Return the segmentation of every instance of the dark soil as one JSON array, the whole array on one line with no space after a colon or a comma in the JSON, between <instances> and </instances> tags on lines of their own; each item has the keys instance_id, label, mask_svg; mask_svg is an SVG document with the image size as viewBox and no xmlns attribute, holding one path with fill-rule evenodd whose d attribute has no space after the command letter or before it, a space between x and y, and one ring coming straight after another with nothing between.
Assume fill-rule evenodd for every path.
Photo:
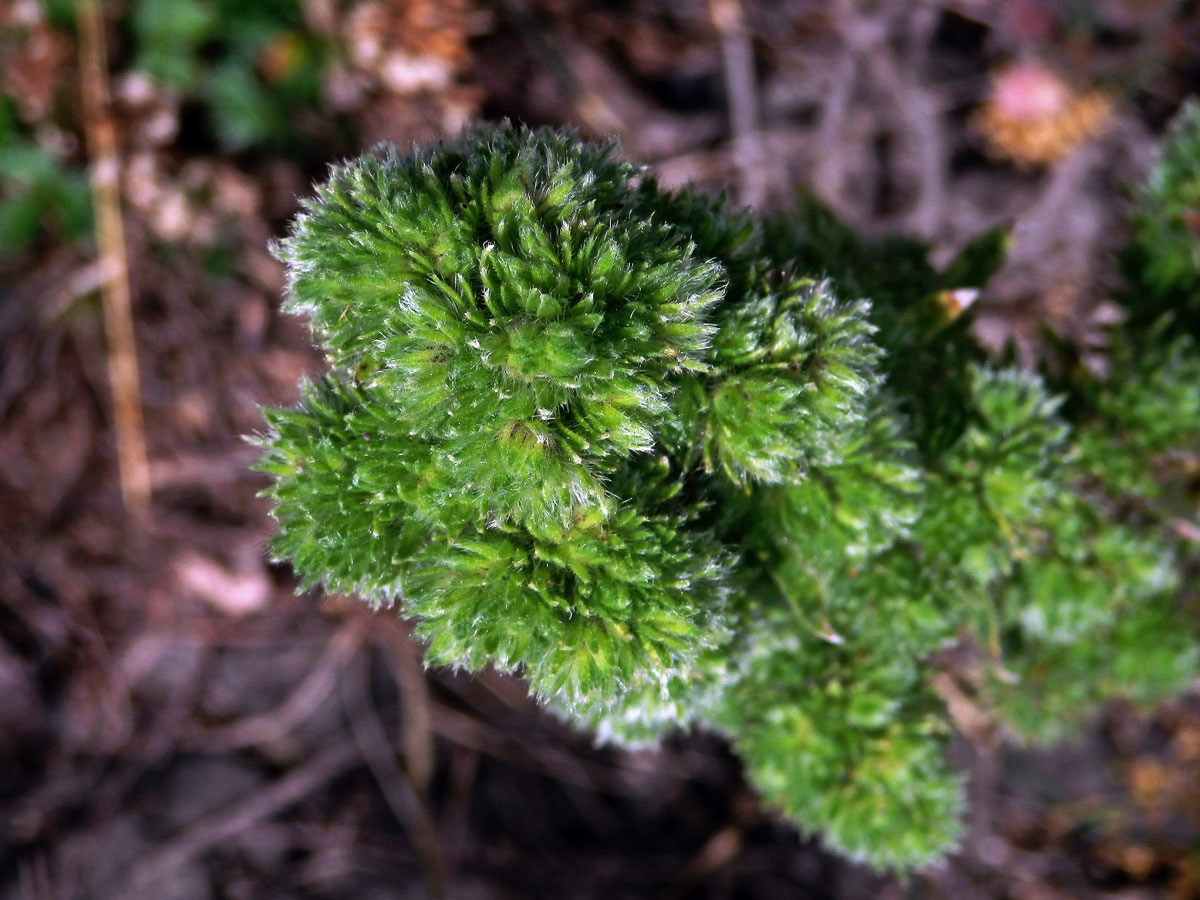
<instances>
[{"instance_id":1,"label":"dark soil","mask_svg":"<svg viewBox=\"0 0 1200 900\"><path fill-rule=\"evenodd\" d=\"M402 620L346 598L296 593L293 574L264 553L272 524L245 436L262 427L259 405L291 403L299 376L322 367L302 324L278 313L283 272L267 250L326 163L385 138L407 144L482 116L578 127L585 135L619 134L627 156L653 165L668 184L692 182L762 208L782 206L806 187L860 228L922 235L942 257L998 222L1014 226L1013 256L981 300L976 329L987 345L1035 357L1045 328L1088 339L1103 320L1131 184L1145 171L1169 114L1200 84L1200 15L1193 4L1152 0L884 3L744 0L462 0L303 2L306 27L335 51L318 103L294 110L289 141L223 145L202 102L136 81L124 14L110 20L114 112L124 177L122 198L153 500L148 517L130 516L121 495L95 249L46 230L21 254L0 252L0 900L279 898L986 898L1200 897L1200 690L1148 718L1114 707L1073 745L1037 752L958 741L954 755L973 774L970 837L953 860L902 883L836 858L761 807L720 738L682 733L653 753L605 750L535 707L516 680L426 670ZM1102 88L1112 103L1106 126L1049 165L1021 164L987 145L976 114L991 98L989 74L1013 59L1043 60L1080 92ZM0 10L0 66L25 122L82 143L75 42L69 27Z\"/></svg>"}]
</instances>

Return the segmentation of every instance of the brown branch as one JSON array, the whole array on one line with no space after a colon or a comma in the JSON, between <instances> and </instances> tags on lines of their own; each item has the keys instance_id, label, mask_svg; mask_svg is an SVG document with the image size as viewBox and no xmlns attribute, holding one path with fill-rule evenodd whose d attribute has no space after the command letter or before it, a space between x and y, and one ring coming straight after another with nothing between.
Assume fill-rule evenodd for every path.
<instances>
[{"instance_id":1,"label":"brown branch","mask_svg":"<svg viewBox=\"0 0 1200 900\"><path fill-rule=\"evenodd\" d=\"M22 900L55 900L59 895L53 881L45 854L40 851L18 861L18 897Z\"/></svg>"},{"instance_id":2,"label":"brown branch","mask_svg":"<svg viewBox=\"0 0 1200 900\"><path fill-rule=\"evenodd\" d=\"M872 86L891 97L884 118L898 136L901 146L907 147L914 176L917 182L917 200L905 216L902 230L912 230L925 237L934 237L945 214L947 161L949 153L942 122L944 103L934 89L912 74L912 59L925 52L937 21L936 10L919 5L909 8L900 4L887 8L884 15L863 12L857 0L839 0L833 6L833 22L855 64L870 73ZM890 41L893 32L900 32L905 39L907 65L897 54Z\"/></svg>"},{"instance_id":3,"label":"brown branch","mask_svg":"<svg viewBox=\"0 0 1200 900\"><path fill-rule=\"evenodd\" d=\"M363 615L346 622L333 636L321 657L310 673L297 687L284 703L275 709L259 715L239 719L227 725L209 730L199 735L198 742L207 749L214 751L226 751L270 742L282 738L309 716L333 690L340 672L361 646L370 620Z\"/></svg>"},{"instance_id":4,"label":"brown branch","mask_svg":"<svg viewBox=\"0 0 1200 900\"><path fill-rule=\"evenodd\" d=\"M843 42L836 61L829 63L832 74L828 79L828 90L822 102L820 115L815 133L815 148L811 187L821 200L842 218L851 220L854 214L845 198L848 165L851 157L845 150L852 99L858 84L858 65L854 51Z\"/></svg>"},{"instance_id":5,"label":"brown branch","mask_svg":"<svg viewBox=\"0 0 1200 900\"><path fill-rule=\"evenodd\" d=\"M303 765L243 802L227 805L202 818L176 838L147 853L137 861L135 870L124 884L107 896L133 899L140 896L157 896L151 890L199 856L219 844L243 833L261 821L295 804L354 765L360 755L355 739L347 738L333 745Z\"/></svg>"},{"instance_id":6,"label":"brown branch","mask_svg":"<svg viewBox=\"0 0 1200 900\"><path fill-rule=\"evenodd\" d=\"M432 716L429 692L419 646L416 641L396 624L383 634L389 639L380 642L385 661L396 683L399 693L400 716L402 724L402 743L407 772L417 790L422 796L426 796L433 776L435 757Z\"/></svg>"},{"instance_id":7,"label":"brown branch","mask_svg":"<svg viewBox=\"0 0 1200 900\"><path fill-rule=\"evenodd\" d=\"M446 868L440 842L440 831L433 816L408 775L396 761L396 749L390 741L368 695L366 658L364 657L351 680L342 682L345 692L343 699L357 745L393 814L408 833L424 872L426 884L432 900L442 900L446 895Z\"/></svg>"},{"instance_id":8,"label":"brown branch","mask_svg":"<svg viewBox=\"0 0 1200 900\"><path fill-rule=\"evenodd\" d=\"M765 199L767 186L765 176L765 153L759 126L758 93L754 64L753 45L745 25L743 9L740 0L709 0L710 18L720 37L730 124L733 135L734 152L739 176L740 202L753 207L760 206Z\"/></svg>"},{"instance_id":9,"label":"brown branch","mask_svg":"<svg viewBox=\"0 0 1200 900\"><path fill-rule=\"evenodd\" d=\"M103 22L96 0L79 0L76 7L80 41L80 83L87 143L90 157L90 179L96 217L95 228L101 274L101 290L108 350L108 366L122 497L126 509L134 518L143 519L150 513L151 481L146 447L125 238L120 201L120 163L115 130L109 108L111 103Z\"/></svg>"}]
</instances>

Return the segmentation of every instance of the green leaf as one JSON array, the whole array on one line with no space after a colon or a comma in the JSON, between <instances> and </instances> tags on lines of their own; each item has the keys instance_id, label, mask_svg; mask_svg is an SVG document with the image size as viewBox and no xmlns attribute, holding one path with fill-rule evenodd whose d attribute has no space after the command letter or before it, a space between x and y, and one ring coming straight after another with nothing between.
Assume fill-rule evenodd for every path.
<instances>
[{"instance_id":1,"label":"green leaf","mask_svg":"<svg viewBox=\"0 0 1200 900\"><path fill-rule=\"evenodd\" d=\"M205 91L216 132L223 145L229 150L236 151L279 136L283 133L284 126L279 109L261 82L250 67L240 62L230 61L216 67L208 78Z\"/></svg>"},{"instance_id":2,"label":"green leaf","mask_svg":"<svg viewBox=\"0 0 1200 900\"><path fill-rule=\"evenodd\" d=\"M203 0L135 0L131 15L131 22L138 49L134 66L167 86L188 90L196 86L203 68L200 53L201 46L216 30L219 20L210 2Z\"/></svg>"}]
</instances>

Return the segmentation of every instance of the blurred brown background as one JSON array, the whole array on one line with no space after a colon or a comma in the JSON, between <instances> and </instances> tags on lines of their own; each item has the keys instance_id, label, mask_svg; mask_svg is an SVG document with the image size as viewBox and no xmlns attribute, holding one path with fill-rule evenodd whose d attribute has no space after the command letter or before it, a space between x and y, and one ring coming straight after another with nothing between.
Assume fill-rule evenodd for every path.
<instances>
[{"instance_id":1,"label":"blurred brown background","mask_svg":"<svg viewBox=\"0 0 1200 900\"><path fill-rule=\"evenodd\" d=\"M1175 0L888 2L785 0L5 0L0 1L0 896L1 900L279 898L1200 898L1200 690L1146 719L1114 707L1073 745L1039 753L961 740L954 755L973 775L969 840L949 863L901 883L838 860L761 808L718 738L681 734L653 754L607 751L535 709L518 682L424 670L403 622L346 598L295 594L292 574L263 553L271 524L244 436L261 427L258 405L291 403L299 374L321 367L302 324L278 315L283 272L267 250L324 166L379 141L424 140L480 118L575 126L586 136L619 135L628 157L653 165L668 184L694 182L760 208L785 206L804 187L860 228L918 234L943 258L985 227L1013 225L1013 255L980 302L978 337L1032 359L1046 328L1090 341L1107 320L1130 185L1146 171L1168 116L1200 85L1200 10Z\"/></svg>"}]
</instances>

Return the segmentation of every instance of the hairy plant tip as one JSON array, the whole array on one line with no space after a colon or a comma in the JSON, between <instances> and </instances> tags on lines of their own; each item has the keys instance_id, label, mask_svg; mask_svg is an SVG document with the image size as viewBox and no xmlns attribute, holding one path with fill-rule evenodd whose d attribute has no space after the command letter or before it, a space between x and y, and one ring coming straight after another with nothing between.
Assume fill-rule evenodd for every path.
<instances>
[{"instance_id":1,"label":"hairy plant tip","mask_svg":"<svg viewBox=\"0 0 1200 900\"><path fill-rule=\"evenodd\" d=\"M369 402L364 391L329 377L301 383L300 402L294 409L263 410L270 431L251 440L265 452L255 468L273 478L264 494L274 501L272 513L279 526L270 546L276 561L290 561L301 578L302 589L322 584L329 590L359 595L377 605L388 605L400 593L405 561L429 538L428 524L417 515L411 474L428 467L428 450L402 430L393 428L385 407Z\"/></svg>"},{"instance_id":2,"label":"hairy plant tip","mask_svg":"<svg viewBox=\"0 0 1200 900\"><path fill-rule=\"evenodd\" d=\"M724 313L713 352L721 376L712 379L704 433L706 468L719 468L735 481L752 479L767 483L802 482L814 467L835 466L841 461L849 431L864 419L867 406L880 381L876 368L881 353L870 338L875 329L867 317L871 305L864 301L843 304L834 297L830 282L789 278L783 285Z\"/></svg>"},{"instance_id":3,"label":"hairy plant tip","mask_svg":"<svg viewBox=\"0 0 1200 900\"><path fill-rule=\"evenodd\" d=\"M633 166L613 160L613 144L581 145L574 135L501 126L403 154L391 146L334 168L276 251L289 267L287 310L307 316L332 368L327 377L304 388L298 408L269 412L261 469L275 477L276 556L293 560L304 581L381 600L401 594L434 663L476 670L488 665L526 675L535 694L579 715L611 703L623 692L660 685L684 672L717 635L733 556L706 530L695 526L695 501L678 496L680 473L670 460L650 455L681 376L707 373L713 333L708 313L723 295L723 269L650 210Z\"/></svg>"},{"instance_id":4,"label":"hairy plant tip","mask_svg":"<svg viewBox=\"0 0 1200 900\"><path fill-rule=\"evenodd\" d=\"M392 146L333 169L277 251L290 268L288 310L306 314L335 371L384 395L398 418L448 462L441 479L448 499L474 504L476 518L497 517L541 530L567 528L580 509L612 510L603 479L624 457L653 449L656 427L667 416L673 374L704 370L713 328L705 314L721 298L721 268L633 201L634 167L612 160L614 145L581 145L572 134L504 127L471 131L456 140L403 155Z\"/></svg>"},{"instance_id":5,"label":"hairy plant tip","mask_svg":"<svg viewBox=\"0 0 1200 900\"><path fill-rule=\"evenodd\" d=\"M606 708L627 691L651 687L660 690L668 679L689 670L699 652L715 645L721 612L728 589L729 556L710 539L689 531L683 518L667 515L646 516L631 508L622 508L603 522L576 528L565 541L543 541L512 532L489 530L430 545L414 559L407 585L406 611L418 617L417 635L428 641L428 661L475 670L489 664L506 671L522 671L535 695L578 717Z\"/></svg>"}]
</instances>

